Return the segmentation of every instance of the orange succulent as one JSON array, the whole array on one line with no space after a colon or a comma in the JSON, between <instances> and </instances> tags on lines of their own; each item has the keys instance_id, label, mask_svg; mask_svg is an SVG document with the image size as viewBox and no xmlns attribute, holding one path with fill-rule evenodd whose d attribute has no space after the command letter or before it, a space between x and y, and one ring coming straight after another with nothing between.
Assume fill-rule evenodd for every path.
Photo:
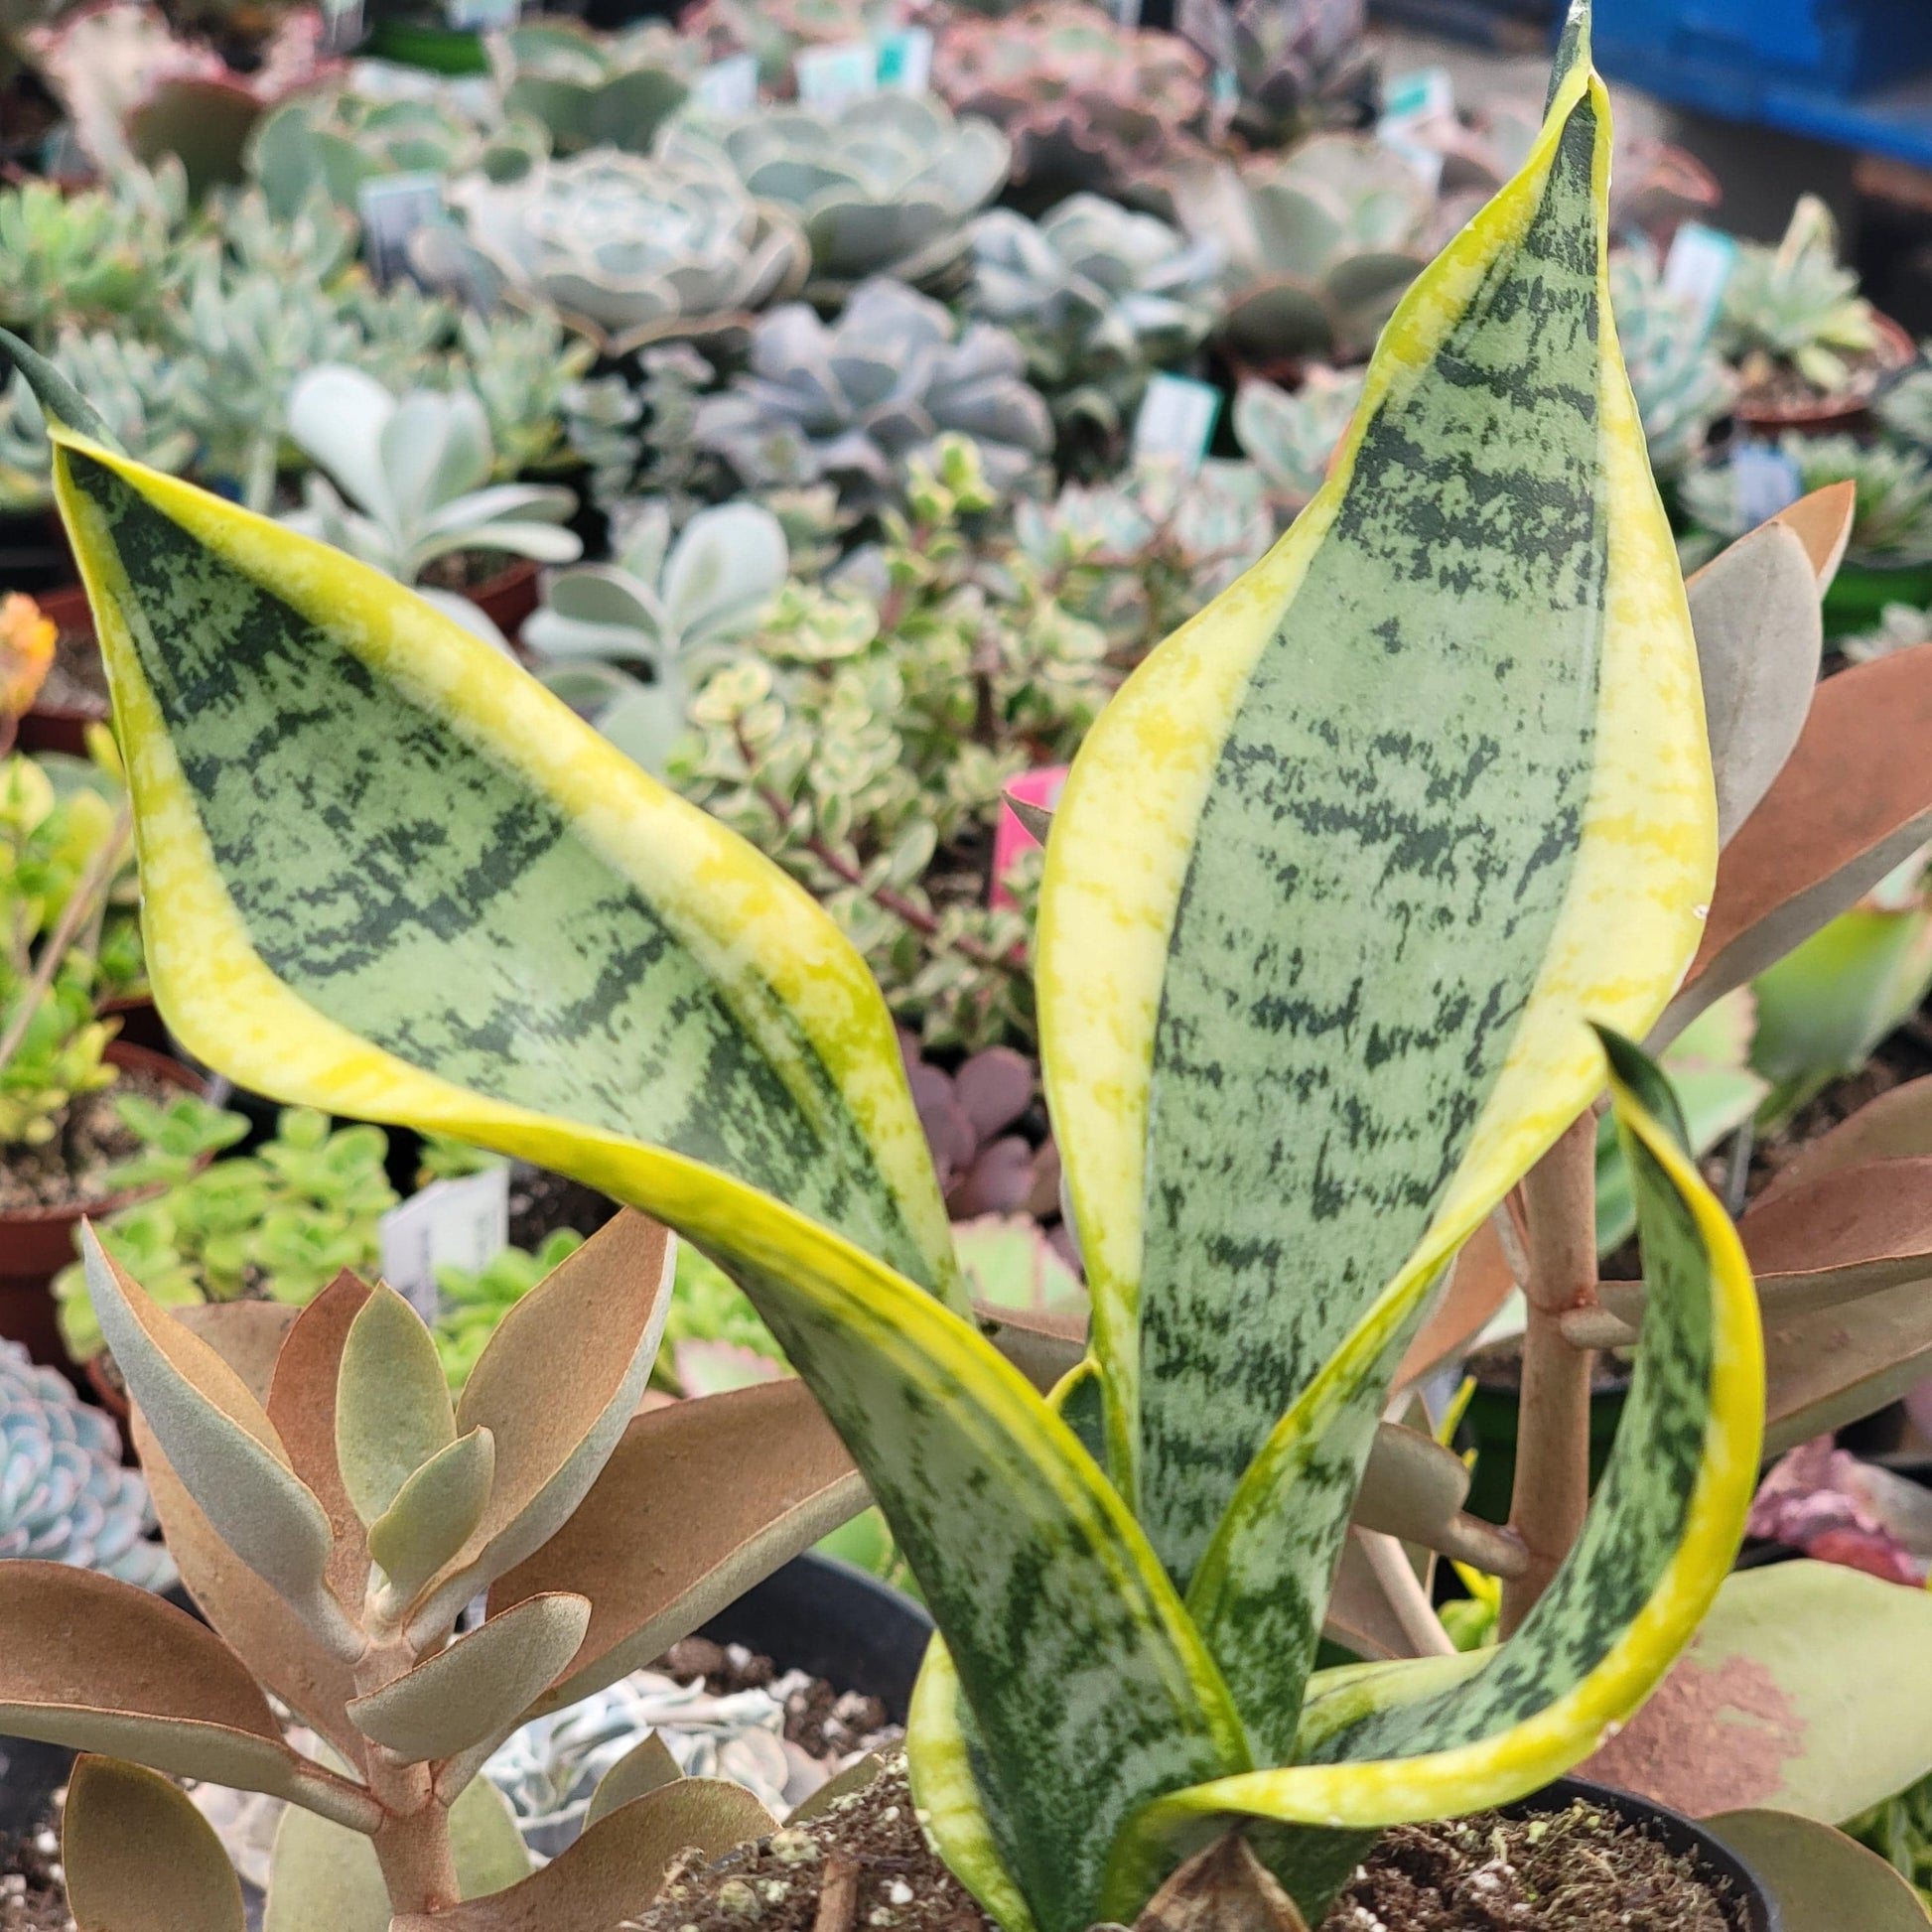
<instances>
[{"instance_id":1,"label":"orange succulent","mask_svg":"<svg viewBox=\"0 0 1932 1932\"><path fill-rule=\"evenodd\" d=\"M0 599L0 719L18 719L31 707L46 678L53 661L58 628L31 597L13 592Z\"/></svg>"}]
</instances>

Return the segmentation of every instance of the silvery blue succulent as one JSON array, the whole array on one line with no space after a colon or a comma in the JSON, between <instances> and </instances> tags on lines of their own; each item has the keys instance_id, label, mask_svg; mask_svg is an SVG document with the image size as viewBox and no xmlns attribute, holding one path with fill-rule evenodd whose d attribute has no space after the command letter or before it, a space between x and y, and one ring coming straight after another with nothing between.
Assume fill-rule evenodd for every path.
<instances>
[{"instance_id":1,"label":"silvery blue succulent","mask_svg":"<svg viewBox=\"0 0 1932 1932\"><path fill-rule=\"evenodd\" d=\"M119 1433L104 1412L84 1405L58 1371L33 1363L22 1343L0 1340L0 1559L27 1558L66 1563L157 1591L171 1587L178 1574L165 1548L149 1536L156 1523L146 1485L139 1471L121 1466Z\"/></svg>"}]
</instances>

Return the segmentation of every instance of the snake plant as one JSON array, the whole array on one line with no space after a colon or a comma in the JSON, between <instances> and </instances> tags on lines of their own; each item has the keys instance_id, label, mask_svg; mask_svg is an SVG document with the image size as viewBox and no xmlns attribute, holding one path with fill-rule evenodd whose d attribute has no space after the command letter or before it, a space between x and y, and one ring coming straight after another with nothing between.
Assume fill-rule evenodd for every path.
<instances>
[{"instance_id":1,"label":"snake plant","mask_svg":"<svg viewBox=\"0 0 1932 1932\"><path fill-rule=\"evenodd\" d=\"M1049 830L1035 958L1045 1085L1093 1295L1090 1352L1043 1398L975 1323L886 1004L827 914L740 840L651 781L525 676L378 574L105 448L76 396L54 393L60 497L94 601L137 801L154 990L178 1036L239 1083L333 1110L415 1124L570 1172L668 1222L740 1282L860 1464L938 1624L909 1727L915 1792L947 1861L1010 1932L1068 1932L1134 1918L1158 1888L1248 1858L1248 1880L1314 1919L1380 1827L1509 1800L1574 1764L1629 1717L1698 1625L1737 1548L1756 1464L1762 1387L1755 1302L1732 1228L1680 1148L1660 1082L1637 1048L1694 954L1716 868L1717 821L1690 614L1610 322L1605 243L1609 125L1580 0L1562 45L1549 118L1522 171L1419 281L1392 318L1330 477L1281 544L1145 661L1088 735ZM1315 1641L1391 1378L1460 1244L1604 1088L1606 1049L1652 1283L1635 1379L1614 1458L1580 1539L1513 1634L1496 1649L1316 1678ZM466 1907L465 1925L520 1924L516 1889Z\"/></svg>"}]
</instances>

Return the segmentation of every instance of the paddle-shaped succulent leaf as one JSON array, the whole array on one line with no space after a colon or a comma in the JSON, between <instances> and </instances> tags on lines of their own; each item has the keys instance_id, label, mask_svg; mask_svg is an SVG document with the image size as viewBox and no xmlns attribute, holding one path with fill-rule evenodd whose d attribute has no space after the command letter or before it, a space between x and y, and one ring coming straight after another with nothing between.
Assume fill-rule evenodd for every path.
<instances>
[{"instance_id":1,"label":"paddle-shaped succulent leaf","mask_svg":"<svg viewBox=\"0 0 1932 1932\"><path fill-rule=\"evenodd\" d=\"M865 1473L940 1626L913 1723L914 1783L951 1863L1012 1932L1130 1919L1190 1855L1239 1826L1306 1915L1319 1911L1378 1825L1506 1799L1566 1768L1631 1713L1696 1626L1734 1551L1750 1495L1761 1394L1755 1308L1734 1234L1666 1125L1670 1090L1636 1049L1694 953L1716 864L1716 813L1690 615L1609 318L1603 229L1610 138L1580 6L1564 43L1549 120L1524 167L1396 311L1329 478L1282 545L1148 659L1085 742L1049 836L1037 965L1047 1085L1095 1302L1090 1355L1043 1399L970 1319L884 1002L827 916L744 846L672 798L534 684L384 579L61 429L56 480L99 618L140 826L154 984L178 1034L239 1081L320 1106L441 1130L575 1173L674 1225L740 1280ZM1638 1376L1616 1462L1577 1548L1508 1644L1305 1699L1316 1636L1391 1380L1450 1257L1605 1085L1605 1046L1651 1284ZM494 1570L494 1496L466 1557L398 1628L420 1640L491 1570L499 1601L586 1596L576 1525ZM653 1621L594 1610L566 1691L658 1635ZM483 1358L455 1421L495 1435L498 1489L522 1403L478 1397ZM615 1457L581 1508L621 1510L640 1490ZM439 1800L475 1766L461 1751L432 1771ZM761 1422L786 1384L726 1397ZM343 1472L308 1468L313 1493L339 1493Z\"/></svg>"}]
</instances>

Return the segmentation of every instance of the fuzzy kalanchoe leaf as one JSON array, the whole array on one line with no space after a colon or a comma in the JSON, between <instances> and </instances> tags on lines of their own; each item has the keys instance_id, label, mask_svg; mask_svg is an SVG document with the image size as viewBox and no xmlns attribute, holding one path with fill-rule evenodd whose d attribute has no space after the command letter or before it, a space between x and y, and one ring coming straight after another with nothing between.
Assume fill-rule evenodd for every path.
<instances>
[{"instance_id":1,"label":"fuzzy kalanchoe leaf","mask_svg":"<svg viewBox=\"0 0 1932 1932\"><path fill-rule=\"evenodd\" d=\"M985 323L958 328L942 306L891 280L863 283L836 322L827 326L804 303L787 305L762 319L754 338L750 370L725 391L698 404L695 440L727 461L745 484L753 488L834 482L854 509L899 499L912 462L932 459L936 442L949 431L976 442L987 481L999 494L1008 494L1052 448L1052 426L1044 401L1026 383L1024 353L1012 335Z\"/></svg>"},{"instance_id":2,"label":"fuzzy kalanchoe leaf","mask_svg":"<svg viewBox=\"0 0 1932 1932\"><path fill-rule=\"evenodd\" d=\"M1213 326L1219 315L1220 250L1212 239L1187 241L1156 216L1129 211L1095 195L1071 196L1035 223L1005 208L983 215L973 230L974 278L966 299L971 312L1014 331L1027 350L1030 373L1062 417L1091 415L1110 433L1118 431L1139 403L1151 371L1191 353Z\"/></svg>"},{"instance_id":3,"label":"fuzzy kalanchoe leaf","mask_svg":"<svg viewBox=\"0 0 1932 1932\"><path fill-rule=\"evenodd\" d=\"M0 1559L28 1558L78 1566L148 1589L166 1589L177 1580L174 1565L163 1547L150 1538L155 1518L146 1485L139 1471L122 1467L119 1432L101 1411L81 1404L67 1380L53 1369L34 1365L22 1343L0 1340Z\"/></svg>"},{"instance_id":4,"label":"fuzzy kalanchoe leaf","mask_svg":"<svg viewBox=\"0 0 1932 1932\"><path fill-rule=\"evenodd\" d=\"M912 1726L916 1788L949 1859L1008 1927L1066 1932L1132 1916L1189 1852L1243 1821L1305 1915L1317 1913L1377 1826L1513 1797L1578 1759L1639 1704L1703 1614L1736 1548L1756 1460L1761 1388L1755 1307L1734 1231L1664 1124L1669 1094L1641 1053L1586 1023L1644 1032L1682 975L1712 892L1717 822L1689 614L1608 315L1604 221L1609 130L1579 5L1565 40L1549 122L1524 168L1392 319L1332 479L1271 556L1152 656L1087 737L1053 824L1042 896L1039 980L1047 1088L1093 1292L1094 1340L1061 1418L965 1318L935 1183L883 1003L824 913L725 833L661 792L538 690L378 577L64 431L59 488L97 608L141 820L156 991L177 1032L243 1082L449 1132L568 1171L665 1217L737 1277L863 1467L940 1626ZM1508 1645L1305 1695L1322 1608L1391 1377L1447 1260L1604 1084L1606 1049L1653 1288L1632 1405L1595 1511L1570 1561ZM576 1592L590 1538L558 1540L497 1585L498 1601ZM717 1401L779 1400L784 1382Z\"/></svg>"},{"instance_id":5,"label":"fuzzy kalanchoe leaf","mask_svg":"<svg viewBox=\"0 0 1932 1932\"><path fill-rule=\"evenodd\" d=\"M937 98L890 93L862 96L838 108L767 110L722 126L705 115L690 115L671 127L657 145L660 160L734 170L751 196L788 210L808 237L813 272L805 295L819 307L835 305L862 279L882 275L944 296L962 282L970 244L967 220L999 193L1012 159L1009 141L992 123L976 116L955 117Z\"/></svg>"},{"instance_id":6,"label":"fuzzy kalanchoe leaf","mask_svg":"<svg viewBox=\"0 0 1932 1932\"><path fill-rule=\"evenodd\" d=\"M551 305L583 323L612 353L760 309L798 289L810 258L804 238L787 216L754 203L728 169L654 162L611 148L597 148L562 162L541 164L513 183L469 176L451 185L449 200L465 216L470 242L519 299Z\"/></svg>"}]
</instances>

